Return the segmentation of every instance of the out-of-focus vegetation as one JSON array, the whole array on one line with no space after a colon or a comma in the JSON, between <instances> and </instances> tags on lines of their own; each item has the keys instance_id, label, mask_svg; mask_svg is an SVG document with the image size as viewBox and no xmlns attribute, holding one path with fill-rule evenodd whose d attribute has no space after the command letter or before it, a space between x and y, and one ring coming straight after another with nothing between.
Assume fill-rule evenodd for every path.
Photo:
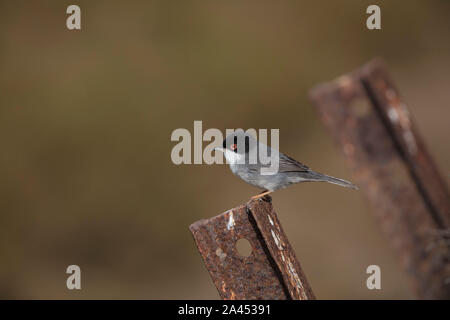
<instances>
[{"instance_id":1,"label":"out-of-focus vegetation","mask_svg":"<svg viewBox=\"0 0 450 320\"><path fill-rule=\"evenodd\" d=\"M170 134L176 127L192 130L193 120L202 120L204 128L280 128L280 149L315 169L339 177L351 179L350 172L307 99L307 91L315 85L350 71L375 56L384 58L424 137L445 175L450 158L447 140L450 91L450 3L446 1L381 1L382 31L368 31L365 26L367 1L157 1L80 1L82 13L82 31L68 31L65 25L67 1L0 1L0 14L0 298L219 298L195 248L188 227L191 222L218 214L243 202L259 191L234 177L225 166L175 166L170 159L171 147ZM360 193L331 185L308 183L294 186L274 194L273 198L279 217L318 298L412 298L407 280L387 242L381 235ZM367 291L365 269L371 263L382 267L382 290ZM66 289L66 266L78 264L82 271L82 290L74 292Z\"/></svg>"}]
</instances>

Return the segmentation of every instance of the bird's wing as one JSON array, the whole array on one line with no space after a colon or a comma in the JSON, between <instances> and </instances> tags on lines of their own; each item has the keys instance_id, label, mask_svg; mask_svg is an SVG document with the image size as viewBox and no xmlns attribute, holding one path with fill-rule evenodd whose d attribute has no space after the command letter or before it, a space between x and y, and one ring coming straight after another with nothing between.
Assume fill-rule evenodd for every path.
<instances>
[{"instance_id":1,"label":"bird's wing","mask_svg":"<svg viewBox=\"0 0 450 320\"><path fill-rule=\"evenodd\" d=\"M310 171L310 168L294 159L286 155L282 154L280 154L279 168L279 172L301 172Z\"/></svg>"}]
</instances>

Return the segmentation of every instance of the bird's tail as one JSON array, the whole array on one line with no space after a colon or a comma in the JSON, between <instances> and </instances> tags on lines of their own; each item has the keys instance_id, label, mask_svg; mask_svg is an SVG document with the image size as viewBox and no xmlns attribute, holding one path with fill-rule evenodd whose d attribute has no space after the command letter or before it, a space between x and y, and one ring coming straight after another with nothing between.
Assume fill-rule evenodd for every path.
<instances>
[{"instance_id":1,"label":"bird's tail","mask_svg":"<svg viewBox=\"0 0 450 320\"><path fill-rule=\"evenodd\" d=\"M311 181L315 181L326 182L357 190L358 190L358 187L352 183L343 179L338 178L319 173L318 172L310 171L310 177L308 177Z\"/></svg>"}]
</instances>

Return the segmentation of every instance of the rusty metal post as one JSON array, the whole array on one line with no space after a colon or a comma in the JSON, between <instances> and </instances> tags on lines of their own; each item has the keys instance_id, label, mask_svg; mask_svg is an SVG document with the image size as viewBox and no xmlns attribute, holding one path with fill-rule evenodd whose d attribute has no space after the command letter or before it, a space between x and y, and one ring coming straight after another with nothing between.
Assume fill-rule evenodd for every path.
<instances>
[{"instance_id":1,"label":"rusty metal post","mask_svg":"<svg viewBox=\"0 0 450 320\"><path fill-rule=\"evenodd\" d=\"M252 200L246 204L228 211L212 218L195 222L190 227L195 242L214 283L217 288L222 299L315 299L314 295L273 209L269 195L260 200ZM251 243L252 253L247 257L241 256L236 249L236 242L240 239L246 239Z\"/></svg>"},{"instance_id":2,"label":"rusty metal post","mask_svg":"<svg viewBox=\"0 0 450 320\"><path fill-rule=\"evenodd\" d=\"M319 85L311 91L310 98L319 111L321 119L343 151L355 176L356 181L366 196L381 227L398 253L402 264L409 275L419 297L430 299L450 299L450 248L449 244L450 208L449 192L444 180L440 175L419 134L404 103L401 99L381 60L374 60L352 73L341 77L332 82Z\"/></svg>"}]
</instances>

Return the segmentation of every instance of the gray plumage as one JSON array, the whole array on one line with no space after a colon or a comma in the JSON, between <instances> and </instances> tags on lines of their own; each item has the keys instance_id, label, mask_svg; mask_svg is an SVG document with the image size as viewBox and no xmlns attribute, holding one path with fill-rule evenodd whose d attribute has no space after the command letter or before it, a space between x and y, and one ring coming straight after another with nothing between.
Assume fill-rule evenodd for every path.
<instances>
[{"instance_id":1,"label":"gray plumage","mask_svg":"<svg viewBox=\"0 0 450 320\"><path fill-rule=\"evenodd\" d=\"M262 189L272 192L286 187L292 184L303 182L326 182L350 188L357 189L355 185L348 181L323 174L314 171L305 165L290 157L274 149L259 142L249 134L240 129L227 136L223 143L223 148L215 148L222 151L229 163L231 171L236 175L248 183ZM267 148L267 155L273 159L279 159L278 170L275 174L263 175L260 170L263 168L269 168L269 164L263 165L259 154L260 148ZM257 158L256 164L250 161L252 152L256 152Z\"/></svg>"}]
</instances>

